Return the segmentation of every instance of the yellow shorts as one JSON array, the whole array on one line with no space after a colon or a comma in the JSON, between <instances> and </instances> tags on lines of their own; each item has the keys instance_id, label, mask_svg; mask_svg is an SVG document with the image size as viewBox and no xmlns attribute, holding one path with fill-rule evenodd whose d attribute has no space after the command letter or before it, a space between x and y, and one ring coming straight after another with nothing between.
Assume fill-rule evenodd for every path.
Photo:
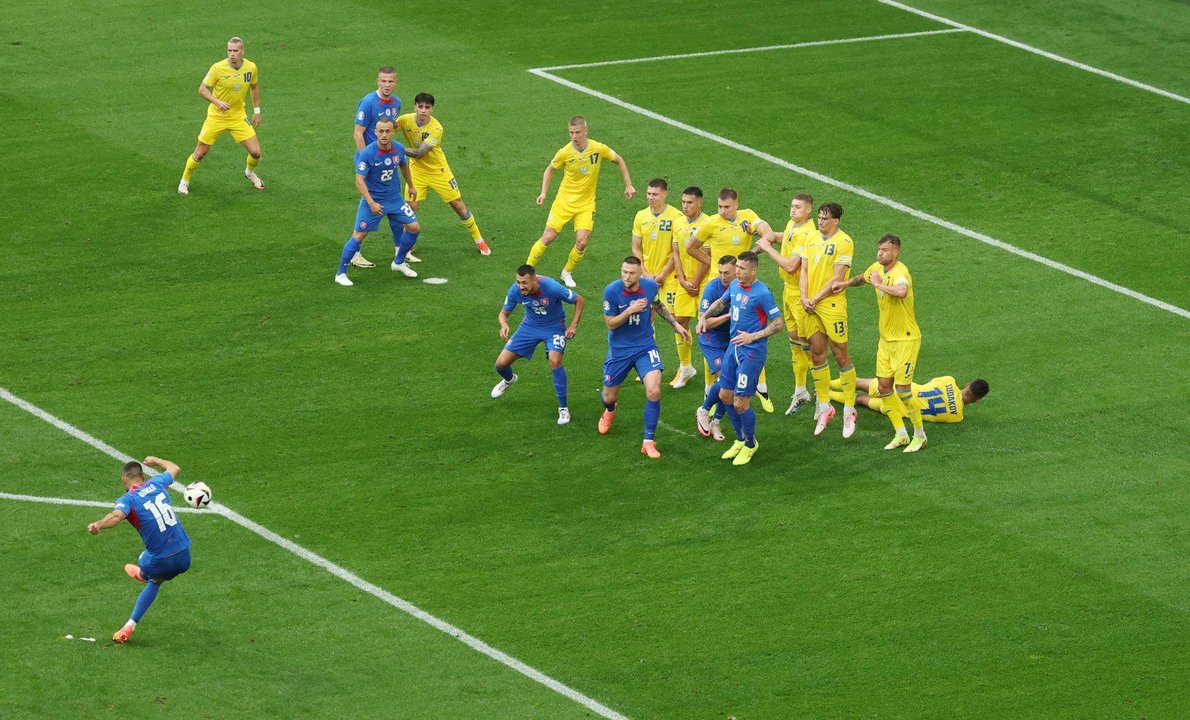
<instances>
[{"instance_id":1,"label":"yellow shorts","mask_svg":"<svg viewBox=\"0 0 1190 720\"><path fill-rule=\"evenodd\" d=\"M876 362L876 374L878 378L892 377L896 386L911 385L920 349L920 339L892 341L888 341L881 339L878 343Z\"/></svg>"},{"instance_id":2,"label":"yellow shorts","mask_svg":"<svg viewBox=\"0 0 1190 720\"><path fill-rule=\"evenodd\" d=\"M799 326L800 335L807 339L817 333L821 332L836 343L841 344L848 342L848 322L846 310L832 312L832 308L819 304L812 313L804 313L804 325Z\"/></svg>"},{"instance_id":3,"label":"yellow shorts","mask_svg":"<svg viewBox=\"0 0 1190 720\"><path fill-rule=\"evenodd\" d=\"M793 333L804 339L809 336L801 331L807 324L806 313L801 303L800 290L787 288L783 292L783 306L782 311L784 315L785 328L788 333Z\"/></svg>"},{"instance_id":4,"label":"yellow shorts","mask_svg":"<svg viewBox=\"0 0 1190 720\"><path fill-rule=\"evenodd\" d=\"M235 142L239 143L256 136L256 131L247 117L236 117L222 118L208 116L203 124L198 137L199 142L208 145L213 145L224 132L230 132Z\"/></svg>"},{"instance_id":5,"label":"yellow shorts","mask_svg":"<svg viewBox=\"0 0 1190 720\"><path fill-rule=\"evenodd\" d=\"M662 300L668 309L677 317L686 317L693 318L698 316L699 297L689 295L676 279L671 277L661 289Z\"/></svg>"},{"instance_id":6,"label":"yellow shorts","mask_svg":"<svg viewBox=\"0 0 1190 720\"><path fill-rule=\"evenodd\" d=\"M410 168L411 177L418 194L418 201L428 199L431 188L446 204L461 199L461 194L458 188L458 184L449 167L444 167L437 171L430 172L417 170L411 161ZM407 186L404 190L406 201L410 200Z\"/></svg>"},{"instance_id":7,"label":"yellow shorts","mask_svg":"<svg viewBox=\"0 0 1190 720\"><path fill-rule=\"evenodd\" d=\"M568 221L573 220L574 230L593 230L595 209L593 205L588 207L580 207L555 201L551 206L549 216L547 220L547 226L556 232L560 232Z\"/></svg>"}]
</instances>

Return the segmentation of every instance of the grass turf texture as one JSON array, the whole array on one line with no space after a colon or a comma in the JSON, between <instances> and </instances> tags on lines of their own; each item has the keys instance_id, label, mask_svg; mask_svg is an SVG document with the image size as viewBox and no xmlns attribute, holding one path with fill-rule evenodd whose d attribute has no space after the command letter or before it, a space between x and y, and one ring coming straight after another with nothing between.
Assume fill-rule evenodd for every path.
<instances>
[{"instance_id":1,"label":"grass turf texture","mask_svg":"<svg viewBox=\"0 0 1190 720\"><path fill-rule=\"evenodd\" d=\"M727 38L714 21L660 8L642 35L638 5L569 11L507 3L456 18L401 17L399 50L360 50L386 5L258 4L255 28L145 3L13 8L0 38L4 74L0 189L3 223L0 384L127 452L174 458L228 505L631 717L1174 717L1185 690L1186 546L1187 409L1161 396L1185 397L1187 321L528 75L528 67L667 53L937 29L938 24L872 2L736 6L742 26L767 29ZM931 427L931 446L918 458L882 455L888 422L865 412L854 442L812 437L809 417L760 416L761 450L747 469L724 468L719 445L660 429L661 463L638 456L641 392L627 387L611 436L594 434L603 339L598 290L615 276L639 201L623 202L616 172L605 173L593 246L575 275L593 306L567 353L574 424L557 429L544 361L516 366L523 381L493 403L497 303L545 219L532 203L543 168L576 112L629 162L638 191L656 174L676 185L735 186L764 219L782 226L792 192L841 201L863 267L886 230L904 237L925 337L918 375L986 376L994 390L961 427ZM950 36L570 71L562 76L853 183L1175 304L1190 307L1180 263L1190 218L1178 141L1188 130L1184 106L978 37ZM64 642L66 632L109 637L135 598L118 566L136 551L131 531L90 538L82 528L103 511L0 503L6 508L0 581L17 590L0 619L17 633L3 652L0 716L149 713L160 694L177 716L249 716L339 708L360 716L581 717L587 712L219 519L182 518L196 539L196 569L167 587L127 648ZM441 288L408 282L385 269L353 270L351 290L329 281L357 201L349 173L349 114L385 62L398 65L402 100L425 88L437 95L451 165L496 254L480 259L450 211L433 198L422 205L424 274L450 278ZM1186 43L1184 5L1081 3L1061 12L1061 33L1017 3L937 3L921 7L1180 93L1190 88L1164 49ZM224 137L197 171L189 199L173 190L203 115L195 86L228 35L243 34L263 77L265 194L239 176L244 153ZM1 407L3 491L103 499L118 495L116 464L10 406ZM119 692L121 678L165 665L211 675L210 706L186 699L179 683L146 698ZM852 352L862 376L873 370L875 312L870 290L851 293ZM70 122L44 124L63 87L13 67L70 68ZM663 422L691 434L697 384L663 396ZM772 344L769 375L777 402L791 390L784 340ZM136 58L135 90L112 86L106 68L123 67ZM556 274L572 241L568 229L541 265ZM579 25L574 41L542 42L539 29ZM363 251L380 265L392 241L376 232ZM91 34L67 47L51 29L87 25ZM662 330L658 341L672 373L673 344ZM1136 233L1152 239L1144 254L1133 251Z\"/></svg>"}]
</instances>

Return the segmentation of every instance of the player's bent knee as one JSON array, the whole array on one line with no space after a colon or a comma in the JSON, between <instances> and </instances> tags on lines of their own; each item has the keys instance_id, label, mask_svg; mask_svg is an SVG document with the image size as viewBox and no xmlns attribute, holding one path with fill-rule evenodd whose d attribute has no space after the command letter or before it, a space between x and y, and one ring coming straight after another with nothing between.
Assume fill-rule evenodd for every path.
<instances>
[{"instance_id":1,"label":"player's bent knee","mask_svg":"<svg viewBox=\"0 0 1190 720\"><path fill-rule=\"evenodd\" d=\"M749 409L750 403L750 398L735 396L733 402L734 409L739 413L745 412Z\"/></svg>"},{"instance_id":2,"label":"player's bent knee","mask_svg":"<svg viewBox=\"0 0 1190 720\"><path fill-rule=\"evenodd\" d=\"M414 233L420 233L420 224L417 222L413 222L404 225L404 229L409 232Z\"/></svg>"}]
</instances>

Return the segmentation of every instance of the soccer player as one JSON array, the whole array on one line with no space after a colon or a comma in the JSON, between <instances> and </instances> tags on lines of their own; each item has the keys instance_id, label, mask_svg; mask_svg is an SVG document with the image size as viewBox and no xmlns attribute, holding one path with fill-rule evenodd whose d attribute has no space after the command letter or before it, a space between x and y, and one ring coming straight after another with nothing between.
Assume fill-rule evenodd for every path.
<instances>
[{"instance_id":1,"label":"soccer player","mask_svg":"<svg viewBox=\"0 0 1190 720\"><path fill-rule=\"evenodd\" d=\"M709 279L711 264L709 255L701 249L690 252L691 235L709 218L702 212L703 192L698 186L691 186L684 190L681 197L683 220L676 225L673 239L674 273L662 290L667 303L680 325L689 328L689 321L698 314L700 291ZM669 386L676 389L684 387L698 373L693 366L691 349L692 344L675 335L679 365L678 370ZM734 255L732 261L732 271L734 275Z\"/></svg>"},{"instance_id":2,"label":"soccer player","mask_svg":"<svg viewBox=\"0 0 1190 720\"><path fill-rule=\"evenodd\" d=\"M964 421L964 407L977 403L990 392L987 380L977 379L961 386L952 376L939 376L923 384L912 383L913 401L920 410L924 422L956 423ZM856 381L857 388L865 393L857 395L856 402L877 412L885 412L882 397L872 395L878 392L879 385L875 379L860 379ZM836 380L832 380L832 399L841 400L841 384Z\"/></svg>"},{"instance_id":3,"label":"soccer player","mask_svg":"<svg viewBox=\"0 0 1190 720\"><path fill-rule=\"evenodd\" d=\"M664 303L673 315L675 295L665 290L673 286L674 269L676 259L673 250L675 233L685 220L682 213L667 203L668 185L664 179L656 178L649 181L646 191L648 206L637 213L633 222L631 240L631 254L642 259L644 271L642 277L654 280L659 285ZM680 344L682 335L675 335Z\"/></svg>"},{"instance_id":4,"label":"soccer player","mask_svg":"<svg viewBox=\"0 0 1190 720\"><path fill-rule=\"evenodd\" d=\"M574 116L569 122L570 143L559 150L544 170L541 191L535 202L540 206L544 203L555 171L563 168L563 179L551 208L543 234L532 246L526 264L536 266L566 223L573 221L576 241L560 277L568 287L576 287L572 272L582 259L594 225L598 179L603 162L612 160L619 168L625 185L624 196L629 201L636 195L625 160L605 144L588 138L588 126L583 116Z\"/></svg>"},{"instance_id":5,"label":"soccer player","mask_svg":"<svg viewBox=\"0 0 1190 720\"><path fill-rule=\"evenodd\" d=\"M847 280L851 267L854 245L852 238L838 227L844 209L836 203L829 202L821 205L818 214L818 235L809 237L804 247L798 250L801 263L799 284L805 323L798 331L809 341L812 366L810 372L814 380L817 404L815 435L820 435L836 413L830 402L830 373L826 353L829 346L840 369L844 409L843 438L850 438L855 432L857 417L854 405L856 373L848 352L848 325L846 295L836 288L840 282Z\"/></svg>"},{"instance_id":6,"label":"soccer player","mask_svg":"<svg viewBox=\"0 0 1190 720\"><path fill-rule=\"evenodd\" d=\"M495 368L501 379L490 393L493 398L499 398L519 378L510 367L519 358L531 359L539 343L545 345L559 406L557 425L569 424L571 418L567 402L567 375L562 361L567 340L575 338L585 303L584 298L548 277L538 276L532 265L522 265L517 269L515 282L510 286L498 317L500 337L507 342L495 361ZM509 317L518 304L524 306L525 312L524 318L510 338ZM563 303L575 304L572 322L567 326Z\"/></svg>"},{"instance_id":7,"label":"soccer player","mask_svg":"<svg viewBox=\"0 0 1190 720\"><path fill-rule=\"evenodd\" d=\"M738 192L732 188L722 188L718 196L718 213L699 225L696 231L692 233L688 247L689 252L701 250L704 245L710 249L710 266L717 266L720 258L727 254L737 255L752 248L754 236L764 236L772 232L771 227L752 210L739 208ZM757 396L763 409L770 413L775 410L768 396L766 375L762 374L757 385Z\"/></svg>"},{"instance_id":8,"label":"soccer player","mask_svg":"<svg viewBox=\"0 0 1190 720\"><path fill-rule=\"evenodd\" d=\"M369 232L377 230L382 218L387 217L392 231L396 254L390 268L411 278L418 276L406 261L407 252L415 243L420 228L416 216L402 196L401 175L415 198L416 190L411 179L403 147L392 142L396 123L390 118L380 118L375 125L377 140L355 154L355 184L362 196L357 212L353 232L343 246L340 263L334 282L344 286L354 285L347 277L347 267ZM398 226L404 229L398 235Z\"/></svg>"},{"instance_id":9,"label":"soccer player","mask_svg":"<svg viewBox=\"0 0 1190 720\"><path fill-rule=\"evenodd\" d=\"M722 455L722 459L733 459L733 465L748 464L759 446L755 438L756 416L750 405L750 399L757 392L756 385L767 358L767 338L784 328L780 307L765 284L757 280L758 256L753 251L744 251L736 260L736 277L725 293L700 314L697 329L700 333L707 331L708 316L714 316L730 306L730 344L724 355L722 369L716 384L719 399L726 405L726 410L736 433L736 442ZM710 429L708 398L696 412L700 434L707 435Z\"/></svg>"},{"instance_id":10,"label":"soccer player","mask_svg":"<svg viewBox=\"0 0 1190 720\"><path fill-rule=\"evenodd\" d=\"M192 174L218 138L226 131L248 151L245 176L257 190L264 190L264 183L255 172L261 157L261 146L255 130L261 123L259 73L255 63L244 58L244 42L239 36L228 39L226 50L228 59L213 64L200 84L198 91L201 97L208 102L207 115L199 134L197 145L191 156L187 158L178 190L181 195L188 195ZM245 97L251 93L254 115L249 123L245 108Z\"/></svg>"},{"instance_id":11,"label":"soccer player","mask_svg":"<svg viewBox=\"0 0 1190 720\"><path fill-rule=\"evenodd\" d=\"M782 301L785 323L789 336L795 387L786 415L798 412L802 407L811 403L811 397L806 388L808 371L811 365L808 342L800 333L800 328L805 325L805 312L801 302L800 287L800 273L801 259L797 249L804 246L819 233L813 222L813 196L800 192L791 200L789 220L782 234L770 233L757 240L757 247L768 254L778 266L784 285ZM779 251L773 247L773 242L779 244Z\"/></svg>"},{"instance_id":12,"label":"soccer player","mask_svg":"<svg viewBox=\"0 0 1190 720\"><path fill-rule=\"evenodd\" d=\"M368 93L358 104L353 127L353 141L357 152L363 151L366 146L376 141L375 124L383 116L395 121L399 115L402 101L392 93L397 85L397 72L393 66L383 66L378 70L376 91ZM357 251L351 261L351 265L364 268L370 268L375 266Z\"/></svg>"},{"instance_id":13,"label":"soccer player","mask_svg":"<svg viewBox=\"0 0 1190 720\"><path fill-rule=\"evenodd\" d=\"M878 390L884 414L888 416L895 430L894 439L884 447L889 450L904 446L904 452L919 452L927 443L920 407L913 400L912 379L920 350L921 332L915 317L912 278L906 266L899 261L901 241L897 235L885 234L878 243L877 260L861 274L849 280L837 280L831 288L837 292L869 282L874 287L879 313L879 338L876 362ZM904 425L906 415L914 428L914 437L910 441Z\"/></svg>"},{"instance_id":14,"label":"soccer player","mask_svg":"<svg viewBox=\"0 0 1190 720\"><path fill-rule=\"evenodd\" d=\"M436 101L432 94L422 92L414 97L415 112L399 116L396 122L397 130L403 134L407 145L406 149L414 181L422 191L422 196L428 197L428 189L433 189L438 196L451 207L458 216L461 223L471 236L477 250L484 256L490 255L491 251L481 232L473 215L468 209L462 199L457 182L447 162L441 143L444 130L440 122L431 115ZM415 213L418 208L418 200L406 196ZM412 262L421 262L413 258Z\"/></svg>"},{"instance_id":15,"label":"soccer player","mask_svg":"<svg viewBox=\"0 0 1190 720\"><path fill-rule=\"evenodd\" d=\"M729 307L725 306L716 314L708 313L713 303L724 295L737 276L736 258L730 254L719 258L718 276L705 284L698 311L705 315L703 330L698 331L698 339L704 362L705 384L704 405L698 409L709 414L713 406L714 412L706 423L699 422L699 430L702 435L712 437L717 441L725 440L720 425L727 406L719 399L717 381L731 340ZM702 418L702 414L696 411L697 417Z\"/></svg>"},{"instance_id":16,"label":"soccer player","mask_svg":"<svg viewBox=\"0 0 1190 720\"><path fill-rule=\"evenodd\" d=\"M622 262L620 279L612 282L605 288L603 307L605 323L608 329L608 353L603 368L604 373L602 398L605 408L598 425L599 434L608 434L616 411L619 389L630 370L635 369L644 384L647 402L644 411L644 436L641 452L654 460L662 457L653 440L660 415L661 378L663 367L654 336L652 314L656 313L673 327L676 333L689 337L689 330L677 324L673 315L659 298L659 286L656 281L642 276L643 270L641 259L631 255Z\"/></svg>"},{"instance_id":17,"label":"soccer player","mask_svg":"<svg viewBox=\"0 0 1190 720\"><path fill-rule=\"evenodd\" d=\"M122 469L122 482L127 492L115 501L114 509L102 518L88 525L87 530L93 535L117 525L126 519L138 530L145 548L136 564L125 564L124 570L132 579L146 584L137 599L129 620L112 638L118 643L125 643L156 598L162 583L187 571L191 565L190 540L171 506L169 487L179 477L181 470L175 463L152 456L144 458L143 465L163 469L162 473L146 480L141 462L129 461Z\"/></svg>"}]
</instances>

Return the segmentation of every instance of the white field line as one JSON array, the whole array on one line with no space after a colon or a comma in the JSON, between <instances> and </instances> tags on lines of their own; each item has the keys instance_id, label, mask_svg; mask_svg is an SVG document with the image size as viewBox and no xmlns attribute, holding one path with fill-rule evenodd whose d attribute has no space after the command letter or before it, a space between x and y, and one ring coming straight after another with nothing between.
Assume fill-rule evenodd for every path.
<instances>
[{"instance_id":1,"label":"white field line","mask_svg":"<svg viewBox=\"0 0 1190 720\"><path fill-rule=\"evenodd\" d=\"M694 437L694 435L678 428L663 421L659 420L658 423L659 427L661 427L670 431L687 437Z\"/></svg>"},{"instance_id":2,"label":"white field line","mask_svg":"<svg viewBox=\"0 0 1190 720\"><path fill-rule=\"evenodd\" d=\"M730 49L636 58L542 67L537 69L548 71L598 67L691 58L803 48L830 45L899 39L964 32L964 29L953 28L944 30L935 30L826 40L735 49Z\"/></svg>"},{"instance_id":3,"label":"white field line","mask_svg":"<svg viewBox=\"0 0 1190 720\"><path fill-rule=\"evenodd\" d=\"M931 214L915 209L897 201L860 187L806 168L770 154L625 101L613 96L555 75L542 68L531 68L530 73L646 117L685 131L702 138L758 158L787 170L878 203L959 234L1041 264L1190 320L1190 311L1144 294L965 227Z\"/></svg>"},{"instance_id":4,"label":"white field line","mask_svg":"<svg viewBox=\"0 0 1190 720\"><path fill-rule=\"evenodd\" d=\"M310 562L359 589L455 638L475 650L581 705L607 720L630 720L623 715L545 674L378 586L364 580L357 575L321 556L283 537L223 505L212 503L210 510L225 517L244 528ZM0 398L32 414L77 439L124 463L134 459L115 448L0 387ZM182 486L178 483L174 483L174 490ZM31 496L19 496L18 499L27 499ZM90 501L76 501L83 504ZM99 504L106 507L111 504Z\"/></svg>"},{"instance_id":5,"label":"white field line","mask_svg":"<svg viewBox=\"0 0 1190 720\"><path fill-rule=\"evenodd\" d=\"M0 499L60 505L91 507L103 508L109 510L114 507L114 501L107 502L67 498L37 496L0 492ZM209 510L201 510L189 507L173 507L175 512L199 514L216 514Z\"/></svg>"},{"instance_id":6,"label":"white field line","mask_svg":"<svg viewBox=\"0 0 1190 720\"><path fill-rule=\"evenodd\" d=\"M1190 98L1153 86L1043 50L1039 48L942 17L893 0L878 0L883 4L933 20L959 30L966 31L1076 68L1088 72L1186 104L1190 104Z\"/></svg>"}]
</instances>

